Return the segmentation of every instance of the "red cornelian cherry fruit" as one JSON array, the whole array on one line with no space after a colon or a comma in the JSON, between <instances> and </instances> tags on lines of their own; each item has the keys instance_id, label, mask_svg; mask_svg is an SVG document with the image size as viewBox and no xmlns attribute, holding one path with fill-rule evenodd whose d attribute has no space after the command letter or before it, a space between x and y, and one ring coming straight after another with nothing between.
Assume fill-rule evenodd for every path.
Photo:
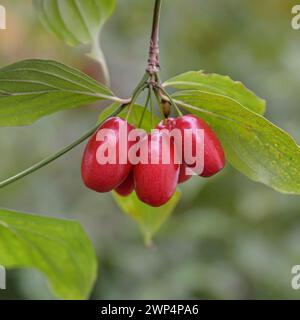
<instances>
[{"instance_id":1,"label":"red cornelian cherry fruit","mask_svg":"<svg viewBox=\"0 0 300 320\"><path fill-rule=\"evenodd\" d=\"M128 156L128 150L133 143L128 141L128 133L135 128L129 124L124 120L118 117L114 117L109 119L99 127L89 141L85 149L82 162L81 171L83 181L87 187L98 192L108 192L120 186L128 176L132 168L132 163L131 165L127 158L124 162L120 163L119 147L121 143L119 134L121 127L127 129L127 144L126 157ZM102 144L106 144L108 148L115 148L115 159L114 163L99 163L99 157L98 153L101 147L106 147ZM110 133L106 135L104 139L98 139L102 129L108 129Z\"/></svg>"},{"instance_id":2,"label":"red cornelian cherry fruit","mask_svg":"<svg viewBox=\"0 0 300 320\"><path fill-rule=\"evenodd\" d=\"M144 138L144 141L148 146L147 164L141 162L134 166L134 177L136 194L141 201L153 207L159 207L168 202L176 190L179 172L179 165L175 164L174 153L174 147L173 143L165 145L167 139L171 139L168 137L164 137L166 133L163 134L157 131ZM170 151L169 158L170 160L167 164L163 163L163 157L162 152L165 147L168 153Z\"/></svg>"},{"instance_id":3,"label":"red cornelian cherry fruit","mask_svg":"<svg viewBox=\"0 0 300 320\"><path fill-rule=\"evenodd\" d=\"M121 196L128 196L135 190L138 197L142 202L154 207L159 207L167 203L171 198L176 190L176 185L189 180L192 176L186 169L195 170L196 161L192 158L191 162L185 160L186 148L190 147L188 151L192 153L192 157L196 156L196 143L205 143L200 147L204 147L204 168L200 176L209 177L220 171L225 166L225 156L221 143L216 135L206 122L194 115L185 115L178 118L168 118L161 121L152 133L142 137L142 145L146 146L146 161L141 161L134 165L130 164L129 150L135 142L128 140L128 135L135 128L126 121L118 117L111 118L101 125L88 142L83 157L81 170L84 183L89 188L98 192L108 192L114 190ZM204 142L197 139L197 130L203 130L204 136ZM114 150L114 162L108 162L110 150ZM182 140L175 138L173 129L179 130ZM192 140L188 141L184 137L187 129ZM192 145L184 145L188 142ZM108 130L103 133L103 129Z\"/></svg>"},{"instance_id":4,"label":"red cornelian cherry fruit","mask_svg":"<svg viewBox=\"0 0 300 320\"><path fill-rule=\"evenodd\" d=\"M208 177L212 176L222 170L225 164L225 158L224 151L220 142L217 136L214 132L205 121L198 117L194 115L185 115L180 117L175 120L175 128L179 129L182 133L182 138L184 135L184 129L192 129L192 152L194 156L196 152L196 145L197 141L196 136L196 129L204 129L204 168L202 173L199 175L203 177ZM182 158L184 155L185 143L183 138L182 153ZM193 167L193 164L188 164L189 167Z\"/></svg>"},{"instance_id":5,"label":"red cornelian cherry fruit","mask_svg":"<svg viewBox=\"0 0 300 320\"><path fill-rule=\"evenodd\" d=\"M187 168L187 165L183 163L183 164L180 165L180 170L178 180L178 184L180 184L185 182L189 180L192 176L191 174L187 174L186 172Z\"/></svg>"},{"instance_id":6,"label":"red cornelian cherry fruit","mask_svg":"<svg viewBox=\"0 0 300 320\"><path fill-rule=\"evenodd\" d=\"M133 169L129 174L128 176L122 184L118 186L115 190L119 195L125 197L130 195L134 190L134 180Z\"/></svg>"},{"instance_id":7,"label":"red cornelian cherry fruit","mask_svg":"<svg viewBox=\"0 0 300 320\"><path fill-rule=\"evenodd\" d=\"M156 126L156 129L163 130L164 130L166 129L171 131L176 128L175 127L176 123L176 119L172 118L168 118L163 120ZM193 175L186 174L186 167L187 167L185 163L182 163L180 166L179 176L178 179L178 184L183 183L190 179L192 176Z\"/></svg>"}]
</instances>

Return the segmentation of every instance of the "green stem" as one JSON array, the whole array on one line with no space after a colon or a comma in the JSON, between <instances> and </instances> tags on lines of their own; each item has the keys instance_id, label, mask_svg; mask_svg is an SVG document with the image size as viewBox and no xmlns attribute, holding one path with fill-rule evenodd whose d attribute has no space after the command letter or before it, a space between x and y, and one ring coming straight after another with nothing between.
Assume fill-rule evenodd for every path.
<instances>
[{"instance_id":1,"label":"green stem","mask_svg":"<svg viewBox=\"0 0 300 320\"><path fill-rule=\"evenodd\" d=\"M131 112L132 110L132 108L138 97L147 86L148 88L148 83L147 83L150 78L150 76L148 72L145 72L145 73L142 79L137 86L132 95L132 98L128 106L128 112L126 118L126 120L128 120Z\"/></svg>"},{"instance_id":2,"label":"green stem","mask_svg":"<svg viewBox=\"0 0 300 320\"><path fill-rule=\"evenodd\" d=\"M159 86L159 91L160 89L162 93L166 96L168 100L175 109L180 117L181 116L183 115L183 114L177 105L167 91L161 86Z\"/></svg>"},{"instance_id":3,"label":"green stem","mask_svg":"<svg viewBox=\"0 0 300 320\"><path fill-rule=\"evenodd\" d=\"M100 47L99 41L100 41L98 36L94 39L93 44L93 48L91 53L89 56L93 59L98 62L101 68L103 79L106 86L110 87L111 82L110 80L110 76L107 64L103 53Z\"/></svg>"},{"instance_id":4,"label":"green stem","mask_svg":"<svg viewBox=\"0 0 300 320\"><path fill-rule=\"evenodd\" d=\"M154 76L155 78L156 84L160 86L162 82L161 81L160 75L159 72L156 72Z\"/></svg>"},{"instance_id":5,"label":"green stem","mask_svg":"<svg viewBox=\"0 0 300 320\"><path fill-rule=\"evenodd\" d=\"M157 92L157 88L154 88L154 95L155 95L158 106L158 108L160 111L163 117L164 117L164 114L161 106L161 102L158 91Z\"/></svg>"},{"instance_id":6,"label":"green stem","mask_svg":"<svg viewBox=\"0 0 300 320\"><path fill-rule=\"evenodd\" d=\"M25 177L47 165L55 160L59 158L83 142L87 139L94 134L94 132L98 129L101 124L111 117L118 115L123 109L126 105L121 105L120 107L108 116L99 124L99 123L86 132L84 135L77 139L72 143L46 158L27 169L1 182L0 183L0 189L12 183Z\"/></svg>"},{"instance_id":7,"label":"green stem","mask_svg":"<svg viewBox=\"0 0 300 320\"><path fill-rule=\"evenodd\" d=\"M151 88L148 89L148 94L146 99L144 109L138 125L138 129L139 127L140 129L143 122L144 117L146 113L148 105L150 100L151 94Z\"/></svg>"},{"instance_id":8,"label":"green stem","mask_svg":"<svg viewBox=\"0 0 300 320\"><path fill-rule=\"evenodd\" d=\"M151 128L153 128L154 124L154 109L153 102L152 93L153 89L151 86L150 91L150 103L151 119Z\"/></svg>"},{"instance_id":9,"label":"green stem","mask_svg":"<svg viewBox=\"0 0 300 320\"><path fill-rule=\"evenodd\" d=\"M144 90L145 86L148 85L147 82L149 80L150 76L148 72L145 72L144 76L143 77L137 86L132 95L132 99L131 101L135 102L137 98L141 91L141 89Z\"/></svg>"}]
</instances>

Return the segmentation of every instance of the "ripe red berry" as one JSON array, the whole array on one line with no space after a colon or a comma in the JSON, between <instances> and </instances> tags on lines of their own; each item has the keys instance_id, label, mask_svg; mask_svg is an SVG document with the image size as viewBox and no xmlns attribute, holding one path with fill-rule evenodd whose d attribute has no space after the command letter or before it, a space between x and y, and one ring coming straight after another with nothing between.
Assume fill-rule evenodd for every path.
<instances>
[{"instance_id":1,"label":"ripe red berry","mask_svg":"<svg viewBox=\"0 0 300 320\"><path fill-rule=\"evenodd\" d=\"M133 192L134 188L134 178L133 171L130 172L130 173L123 183L116 188L115 191L120 195L124 197L128 196L129 195Z\"/></svg>"},{"instance_id":2,"label":"ripe red berry","mask_svg":"<svg viewBox=\"0 0 300 320\"><path fill-rule=\"evenodd\" d=\"M171 130L170 131L174 129L176 124L176 119L172 118L168 118L161 121L156 127L156 129L162 130L165 129ZM193 176L191 175L187 175L186 172L186 164L184 163L183 162L180 166L179 176L178 179L178 184L183 183L190 179Z\"/></svg>"},{"instance_id":3,"label":"ripe red berry","mask_svg":"<svg viewBox=\"0 0 300 320\"><path fill-rule=\"evenodd\" d=\"M121 118L115 117L109 119L102 125L99 128L91 138L86 147L83 157L81 170L82 174L82 179L87 187L98 192L107 192L111 191L120 185L128 176L133 167L126 158L125 164L121 164L119 155L120 137L119 132L121 128L126 128L128 133L134 128ZM108 163L100 164L98 152L103 144L108 144L107 147L115 148L115 163ZM99 141L99 136L101 129L106 129L110 130L109 137L105 136L105 140ZM128 142L128 137L126 137L128 145L126 152L128 151L132 143ZM106 155L107 150L103 153Z\"/></svg>"},{"instance_id":4,"label":"ripe red berry","mask_svg":"<svg viewBox=\"0 0 300 320\"><path fill-rule=\"evenodd\" d=\"M180 170L178 179L178 183L180 184L185 182L189 180L192 176L191 174L186 174L187 165L185 164L181 164L180 166Z\"/></svg>"},{"instance_id":5,"label":"ripe red berry","mask_svg":"<svg viewBox=\"0 0 300 320\"><path fill-rule=\"evenodd\" d=\"M184 129L192 129L192 152L194 156L196 153L196 129L204 129L204 167L203 171L199 176L205 177L209 177L217 173L224 167L225 163L225 157L223 149L221 144L218 138L214 132L209 126L206 122L194 115L185 115L176 119L175 128L180 129L182 133L182 136L184 136ZM185 147L183 138L182 156L184 156L184 151ZM193 165L188 164L191 168Z\"/></svg>"},{"instance_id":6,"label":"ripe red berry","mask_svg":"<svg viewBox=\"0 0 300 320\"><path fill-rule=\"evenodd\" d=\"M150 206L157 207L161 206L168 202L174 193L177 185L179 172L179 165L174 162L174 147L173 143L167 144L163 134L156 132L146 137L144 141L148 146L147 164L143 163L138 163L134 168L135 189L139 199ZM168 148L166 152L169 152L170 160L168 164L163 163L162 151ZM158 160L155 164L150 160L155 158Z\"/></svg>"}]
</instances>

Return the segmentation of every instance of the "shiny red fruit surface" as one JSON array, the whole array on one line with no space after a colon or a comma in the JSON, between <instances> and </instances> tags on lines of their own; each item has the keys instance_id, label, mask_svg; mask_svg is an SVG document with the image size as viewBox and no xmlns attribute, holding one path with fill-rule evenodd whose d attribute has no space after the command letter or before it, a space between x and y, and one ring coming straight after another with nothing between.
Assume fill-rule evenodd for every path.
<instances>
[{"instance_id":1,"label":"shiny red fruit surface","mask_svg":"<svg viewBox=\"0 0 300 320\"><path fill-rule=\"evenodd\" d=\"M176 123L176 119L172 118L162 120L157 126L156 129L162 130L165 129L171 130L175 129ZM189 180L192 176L193 175L187 175L186 172L186 164L184 163L183 162L180 166L179 176L178 179L178 184L183 183Z\"/></svg>"},{"instance_id":2,"label":"shiny red fruit surface","mask_svg":"<svg viewBox=\"0 0 300 320\"><path fill-rule=\"evenodd\" d=\"M128 176L122 184L118 186L115 190L118 194L124 197L129 195L133 192L134 188L134 178L133 171L131 171Z\"/></svg>"},{"instance_id":3,"label":"shiny red fruit surface","mask_svg":"<svg viewBox=\"0 0 300 320\"><path fill-rule=\"evenodd\" d=\"M182 164L180 167L179 177L178 178L178 182L179 184L183 183L187 181L191 178L192 178L192 175L188 174L186 174L186 170L187 168L186 164Z\"/></svg>"},{"instance_id":4,"label":"shiny red fruit surface","mask_svg":"<svg viewBox=\"0 0 300 320\"><path fill-rule=\"evenodd\" d=\"M137 195L142 202L154 207L158 207L163 205L168 202L174 193L177 185L179 172L179 165L174 162L174 144L165 144L165 139L163 134L157 132L147 136L144 141L148 146L148 160L146 164L142 163L137 164L134 168L134 174L135 188ZM170 159L169 163L163 163L163 159L162 152L164 148L169 154ZM150 159L156 159L155 163Z\"/></svg>"},{"instance_id":5,"label":"shiny red fruit surface","mask_svg":"<svg viewBox=\"0 0 300 320\"><path fill-rule=\"evenodd\" d=\"M126 164L120 163L119 147L121 143L120 139L121 135L119 133L121 128L126 128L128 133L134 128L121 118L115 117L109 119L102 125L99 128L91 138L86 146L83 157L81 169L82 179L87 187L98 192L107 192L111 191L120 185L128 176L133 167L126 158ZM114 163L99 163L99 151L104 144L107 144L110 148L115 148L116 152L115 161ZM103 141L99 141L99 135L102 129L108 129L109 133ZM128 135L125 138L128 144L126 153L131 144L128 140Z\"/></svg>"},{"instance_id":6,"label":"shiny red fruit surface","mask_svg":"<svg viewBox=\"0 0 300 320\"><path fill-rule=\"evenodd\" d=\"M156 129L162 130L163 129L167 129L172 130L174 128L175 124L175 119L173 118L167 118L169 119L165 119L160 122L156 127Z\"/></svg>"},{"instance_id":7,"label":"shiny red fruit surface","mask_svg":"<svg viewBox=\"0 0 300 320\"><path fill-rule=\"evenodd\" d=\"M209 177L215 174L220 171L224 167L225 163L225 157L223 149L221 144L218 138L214 132L205 121L194 115L184 115L184 116L177 118L175 124L175 128L181 130L183 137L185 129L192 129L192 141L191 139L192 147L192 152L194 156L196 153L196 129L204 129L204 167L203 171L199 176L205 177ZM182 157L184 155L184 150L186 147L183 139ZM193 165L188 164L191 168Z\"/></svg>"}]
</instances>

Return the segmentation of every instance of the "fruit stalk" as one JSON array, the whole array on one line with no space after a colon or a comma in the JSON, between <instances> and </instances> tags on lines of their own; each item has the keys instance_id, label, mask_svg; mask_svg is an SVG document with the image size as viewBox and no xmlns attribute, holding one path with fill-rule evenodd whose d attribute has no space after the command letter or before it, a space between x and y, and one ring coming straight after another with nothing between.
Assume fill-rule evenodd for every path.
<instances>
[{"instance_id":1,"label":"fruit stalk","mask_svg":"<svg viewBox=\"0 0 300 320\"><path fill-rule=\"evenodd\" d=\"M158 89L162 94L161 96L163 100L168 101L174 108L177 112L179 116L182 116L183 115L181 111L170 95L164 88L163 86L159 86Z\"/></svg>"},{"instance_id":2,"label":"fruit stalk","mask_svg":"<svg viewBox=\"0 0 300 320\"><path fill-rule=\"evenodd\" d=\"M143 77L135 89L133 93L129 103L127 104L128 110L126 118L127 121L131 113L132 109L133 106L136 101L141 93L148 87L149 87L148 80L149 82L149 77L150 77L148 72L145 72L144 76Z\"/></svg>"},{"instance_id":3,"label":"fruit stalk","mask_svg":"<svg viewBox=\"0 0 300 320\"><path fill-rule=\"evenodd\" d=\"M148 89L148 94L146 99L143 112L138 125L138 128L141 128L143 121L145 115L148 107L149 101L150 103L151 95L151 88Z\"/></svg>"}]
</instances>

